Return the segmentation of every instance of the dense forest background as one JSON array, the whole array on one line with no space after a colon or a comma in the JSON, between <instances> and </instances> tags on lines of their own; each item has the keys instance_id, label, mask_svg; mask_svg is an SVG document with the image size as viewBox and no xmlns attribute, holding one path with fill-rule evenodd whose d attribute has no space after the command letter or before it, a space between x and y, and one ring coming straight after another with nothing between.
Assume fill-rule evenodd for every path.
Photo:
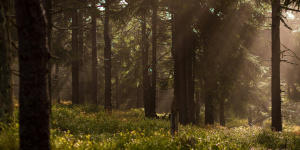
<instances>
[{"instance_id":1,"label":"dense forest background","mask_svg":"<svg viewBox=\"0 0 300 150\"><path fill-rule=\"evenodd\" d=\"M299 65L300 59L299 2L295 0L282 1L278 0L126 0L36 0L30 3L22 2L22 0L2 0L0 4L0 43L1 47L0 58L0 99L0 121L10 123L19 119L21 147L31 146L28 138L25 143L26 136L33 135L50 137L50 133L37 133L34 128L46 125L43 129L49 130L49 124L58 127L49 118L53 115L52 120L59 118L58 112L62 111L59 105L72 105L77 108L89 109L100 108L108 115L121 115L120 111L140 111L145 118L169 120L171 135L178 135L180 125L195 126L211 125L227 127L246 126L261 126L276 131L289 130L291 126L300 127L300 70ZM37 118L45 121L30 128ZM72 130L67 127L61 131ZM40 144L47 147L47 142ZM14 112L19 111L19 117Z\"/></svg>"}]
</instances>

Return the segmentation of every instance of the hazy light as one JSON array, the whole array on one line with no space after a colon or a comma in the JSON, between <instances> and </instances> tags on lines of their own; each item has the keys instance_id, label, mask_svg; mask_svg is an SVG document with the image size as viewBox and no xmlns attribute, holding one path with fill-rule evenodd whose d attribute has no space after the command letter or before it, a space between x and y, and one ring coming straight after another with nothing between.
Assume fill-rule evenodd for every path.
<instances>
[{"instance_id":1,"label":"hazy light","mask_svg":"<svg viewBox=\"0 0 300 150\"><path fill-rule=\"evenodd\" d=\"M287 18L293 20L295 19L295 17L291 12L287 12Z\"/></svg>"}]
</instances>

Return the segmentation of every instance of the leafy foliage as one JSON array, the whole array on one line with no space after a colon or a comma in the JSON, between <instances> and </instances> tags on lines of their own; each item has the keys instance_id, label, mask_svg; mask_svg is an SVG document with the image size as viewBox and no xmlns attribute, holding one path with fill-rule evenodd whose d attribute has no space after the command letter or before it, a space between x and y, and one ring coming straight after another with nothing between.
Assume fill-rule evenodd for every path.
<instances>
[{"instance_id":1,"label":"leafy foliage","mask_svg":"<svg viewBox=\"0 0 300 150\"><path fill-rule=\"evenodd\" d=\"M159 149L226 149L249 149L253 148L258 149L275 149L279 148L296 149L300 149L300 136L287 131L276 133L264 129L259 127L235 127L231 128L219 127L202 127L189 125L180 127L178 136L172 137L169 133L169 121L160 119L150 119L144 118L143 110L139 109L134 109L127 111L115 111L111 114L106 114L102 107L90 106L75 106L63 104L55 104L53 108L51 136L51 143L52 149ZM1 124L0 137L0 149L19 149L18 123L13 123L8 126Z\"/></svg>"}]
</instances>

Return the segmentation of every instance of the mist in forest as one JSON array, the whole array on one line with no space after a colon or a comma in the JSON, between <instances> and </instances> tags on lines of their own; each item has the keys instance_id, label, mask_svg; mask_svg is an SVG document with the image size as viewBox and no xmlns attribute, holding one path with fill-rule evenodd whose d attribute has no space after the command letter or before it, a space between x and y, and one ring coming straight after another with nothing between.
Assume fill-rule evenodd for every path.
<instances>
[{"instance_id":1,"label":"mist in forest","mask_svg":"<svg viewBox=\"0 0 300 150\"><path fill-rule=\"evenodd\" d=\"M300 118L300 27L299 0L274 1L258 0L148 0L33 0L29 2L18 0L2 0L0 6L0 149L65 149L70 148L89 149L220 149L232 148L237 149L295 149L299 148ZM13 144L1 147L2 143L10 143L3 137L7 135ZM236 144L239 133L243 142ZM231 133L229 141L225 135ZM264 140L270 137L275 140ZM32 134L33 140L29 138Z\"/></svg>"}]
</instances>

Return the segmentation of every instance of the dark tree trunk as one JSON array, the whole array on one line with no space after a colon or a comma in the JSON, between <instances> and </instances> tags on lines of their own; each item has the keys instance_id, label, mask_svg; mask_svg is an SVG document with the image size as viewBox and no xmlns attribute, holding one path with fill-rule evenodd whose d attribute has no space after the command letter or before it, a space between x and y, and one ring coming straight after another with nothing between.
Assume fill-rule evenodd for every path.
<instances>
[{"instance_id":1,"label":"dark tree trunk","mask_svg":"<svg viewBox=\"0 0 300 150\"><path fill-rule=\"evenodd\" d=\"M200 100L200 90L196 90L196 100L195 113L196 117L195 115L196 119L195 120L197 121L195 121L197 125L200 123L200 110L201 108L200 103L201 105Z\"/></svg>"},{"instance_id":2,"label":"dark tree trunk","mask_svg":"<svg viewBox=\"0 0 300 150\"><path fill-rule=\"evenodd\" d=\"M20 110L19 115L20 131L19 129L20 137L20 148L26 150L30 149L34 150L43 149L50 149L50 144L49 140L50 138L49 127L50 105L48 90L48 75L49 71L48 67L48 63L50 56L47 43L47 25L46 18L43 12L44 12L41 1L37 0L23 1L25 0L16 0L15 5L18 34L19 48L19 58L20 80L20 93L19 98Z\"/></svg>"},{"instance_id":3,"label":"dark tree trunk","mask_svg":"<svg viewBox=\"0 0 300 150\"><path fill-rule=\"evenodd\" d=\"M46 0L45 5L46 14L47 22L47 34L48 46L50 54L51 54L52 48L52 11L51 13L52 9L52 0ZM49 95L50 103L50 107L51 108L52 108L52 80L51 82L52 78L52 72L51 74L52 68L52 64L50 60L49 62L49 68L50 72L48 76L48 81L49 79L48 85ZM51 109L50 109L50 113L51 111Z\"/></svg>"},{"instance_id":4,"label":"dark tree trunk","mask_svg":"<svg viewBox=\"0 0 300 150\"><path fill-rule=\"evenodd\" d=\"M79 83L79 94L78 92L79 102L81 104L83 104L85 100L83 99L85 98L84 91L84 83L83 60L84 45L83 40L83 9L80 9L78 13L78 46L78 51L79 55L78 60L78 65ZM80 0L82 1L84 0Z\"/></svg>"},{"instance_id":5,"label":"dark tree trunk","mask_svg":"<svg viewBox=\"0 0 300 150\"><path fill-rule=\"evenodd\" d=\"M272 3L272 122L271 129L277 131L282 131L281 101L280 77L280 15L281 11L280 0L274 0Z\"/></svg>"},{"instance_id":6,"label":"dark tree trunk","mask_svg":"<svg viewBox=\"0 0 300 150\"><path fill-rule=\"evenodd\" d=\"M251 126L253 125L253 113L252 115L253 112L251 108L249 108L248 113L249 113L248 116L248 125Z\"/></svg>"},{"instance_id":7,"label":"dark tree trunk","mask_svg":"<svg viewBox=\"0 0 300 150\"><path fill-rule=\"evenodd\" d=\"M210 89L210 87L206 87L205 98L205 124L208 125L214 125L214 111L213 113L214 106L213 101L214 97L213 94L213 90Z\"/></svg>"},{"instance_id":8,"label":"dark tree trunk","mask_svg":"<svg viewBox=\"0 0 300 150\"><path fill-rule=\"evenodd\" d=\"M188 107L189 119L189 123L195 124L195 109L194 90L194 64L196 44L195 40L195 36L193 36L193 32L191 28L189 28L188 34L186 38L188 39L187 59L187 72L186 70L187 78L187 95Z\"/></svg>"},{"instance_id":9,"label":"dark tree trunk","mask_svg":"<svg viewBox=\"0 0 300 150\"><path fill-rule=\"evenodd\" d=\"M119 109L120 104L119 99L119 78L117 74L116 81L116 109Z\"/></svg>"},{"instance_id":10,"label":"dark tree trunk","mask_svg":"<svg viewBox=\"0 0 300 150\"><path fill-rule=\"evenodd\" d=\"M75 104L79 104L79 84L78 61L78 17L77 10L75 7L72 13L72 28L73 26L72 33L72 51L76 58L73 58L72 65L72 103Z\"/></svg>"},{"instance_id":11,"label":"dark tree trunk","mask_svg":"<svg viewBox=\"0 0 300 150\"><path fill-rule=\"evenodd\" d=\"M152 7L153 11L152 22L152 77L150 93L150 112L152 117L156 117L156 109L155 111L156 105L156 89L157 71L157 59L156 55L157 51L157 2L156 0L152 0Z\"/></svg>"},{"instance_id":12,"label":"dark tree trunk","mask_svg":"<svg viewBox=\"0 0 300 150\"><path fill-rule=\"evenodd\" d=\"M111 92L111 42L109 34L109 26L110 8L110 0L107 0L105 4L105 13L104 32L104 37L105 43L104 54L104 58L105 76L105 106L104 104L105 109L107 112L111 112L112 111Z\"/></svg>"},{"instance_id":13,"label":"dark tree trunk","mask_svg":"<svg viewBox=\"0 0 300 150\"><path fill-rule=\"evenodd\" d=\"M8 13L10 5L9 1L1 1L0 4L0 66L1 64L0 71L0 122L11 122L14 118L13 114L14 110L13 93L13 89L12 70L12 57L11 48L10 25L10 21L9 23L10 18L10 14Z\"/></svg>"},{"instance_id":14,"label":"dark tree trunk","mask_svg":"<svg viewBox=\"0 0 300 150\"><path fill-rule=\"evenodd\" d=\"M178 79L178 65L177 56L175 50L175 38L176 34L175 29L175 14L173 10L172 12L172 50L171 48L173 58L174 60L174 98L172 102L171 108L171 112L170 127L171 128L170 132L172 136L173 136L178 133L179 116L179 112L178 101L179 93L178 95L179 87L178 82L176 82Z\"/></svg>"},{"instance_id":15,"label":"dark tree trunk","mask_svg":"<svg viewBox=\"0 0 300 150\"><path fill-rule=\"evenodd\" d=\"M222 95L220 101L220 124L221 126L225 126L225 99Z\"/></svg>"},{"instance_id":16,"label":"dark tree trunk","mask_svg":"<svg viewBox=\"0 0 300 150\"><path fill-rule=\"evenodd\" d=\"M150 100L149 102L150 97L149 96L150 82L148 72L148 50L147 41L146 24L146 12L145 8L143 8L141 25L142 27L142 40L141 44L142 52L143 70L143 95L144 105L145 113L145 117L151 117Z\"/></svg>"},{"instance_id":17,"label":"dark tree trunk","mask_svg":"<svg viewBox=\"0 0 300 150\"><path fill-rule=\"evenodd\" d=\"M95 11L92 12L92 88L91 86L92 94L92 100L94 104L98 104L98 72L97 65L98 67L97 52L97 42L96 31L97 33L96 26L96 7L95 9L96 5L94 0L92 6Z\"/></svg>"},{"instance_id":18,"label":"dark tree trunk","mask_svg":"<svg viewBox=\"0 0 300 150\"><path fill-rule=\"evenodd\" d=\"M143 107L142 102L141 94L141 92L142 94L141 89L139 84L136 88L136 108L142 108Z\"/></svg>"},{"instance_id":19,"label":"dark tree trunk","mask_svg":"<svg viewBox=\"0 0 300 150\"><path fill-rule=\"evenodd\" d=\"M173 72L177 74L177 80L173 80L177 86L177 96L179 112L179 122L184 125L188 124L189 122L188 106L187 97L187 75L186 73L187 69L186 65L187 61L186 57L187 55L187 48L186 50L187 44L187 36L186 36L188 28L190 27L188 25L187 14L182 13L180 10L179 11L175 11L175 16L174 20L175 24L175 33L174 38L175 42L174 46L175 48L175 64L174 69L177 70Z\"/></svg>"}]
</instances>

